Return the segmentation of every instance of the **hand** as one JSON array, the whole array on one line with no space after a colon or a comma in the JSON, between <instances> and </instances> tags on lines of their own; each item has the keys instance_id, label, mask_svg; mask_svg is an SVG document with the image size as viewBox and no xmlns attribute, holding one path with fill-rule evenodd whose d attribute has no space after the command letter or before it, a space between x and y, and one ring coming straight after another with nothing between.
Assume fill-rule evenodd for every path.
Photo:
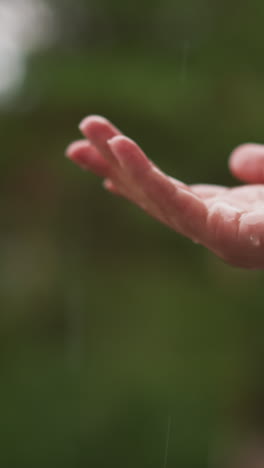
<instances>
[{"instance_id":1,"label":"hand","mask_svg":"<svg viewBox=\"0 0 264 468\"><path fill-rule=\"evenodd\" d=\"M264 145L246 144L239 147L232 153L230 160L230 169L235 176L251 185L229 188L213 185L194 185L188 186L178 180L168 176L153 164L133 141L125 136L106 119L96 116L90 116L82 121L80 128L86 139L72 143L67 150L67 156L79 166L98 175L104 179L104 187L110 192L125 197L140 207L150 215L179 233L205 246L228 263L239 267L255 269L264 268L264 184Z\"/></svg>"}]
</instances>

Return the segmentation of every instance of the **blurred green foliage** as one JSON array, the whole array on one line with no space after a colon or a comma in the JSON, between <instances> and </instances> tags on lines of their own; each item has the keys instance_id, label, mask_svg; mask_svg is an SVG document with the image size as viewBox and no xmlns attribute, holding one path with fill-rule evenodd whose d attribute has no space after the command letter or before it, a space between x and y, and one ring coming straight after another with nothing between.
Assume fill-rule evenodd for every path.
<instances>
[{"instance_id":1,"label":"blurred green foliage","mask_svg":"<svg viewBox=\"0 0 264 468\"><path fill-rule=\"evenodd\" d=\"M96 178L73 167L63 156L66 145L78 136L77 125L85 115L93 113L105 115L142 146L150 157L167 172L189 183L206 182L232 185L236 183L228 173L226 165L228 154L239 142L264 140L263 121L264 96L263 30L264 2L256 0L241 4L233 0L218 2L205 0L124 2L115 0L49 1L58 19L56 41L48 49L29 57L27 77L20 92L0 113L1 151L0 314L1 383L0 390L0 467L127 467L164 467L168 421L172 422L169 436L167 467L195 468L209 466L222 450L221 440L229 440L261 422L262 398L263 273L240 271L225 265L202 248L189 242L147 217L127 202L107 195Z\"/></svg>"}]
</instances>

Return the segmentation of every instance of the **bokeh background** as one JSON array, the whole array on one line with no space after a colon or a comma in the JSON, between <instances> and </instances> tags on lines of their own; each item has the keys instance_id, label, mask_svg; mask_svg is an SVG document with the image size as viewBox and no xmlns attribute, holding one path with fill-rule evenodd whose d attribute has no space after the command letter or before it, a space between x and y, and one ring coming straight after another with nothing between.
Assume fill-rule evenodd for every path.
<instances>
[{"instance_id":1,"label":"bokeh background","mask_svg":"<svg viewBox=\"0 0 264 468\"><path fill-rule=\"evenodd\" d=\"M0 0L0 211L0 467L133 468L253 467L253 457L264 467L261 432L264 415L263 368L263 272L247 272L227 266L202 247L193 244L148 217L126 201L107 195L96 177L81 171L63 157L68 142L79 137L78 124L86 114L103 114L142 146L147 153L163 170L188 183L207 182L236 185L227 169L227 158L233 148L244 141L264 142L263 114L264 102L263 20L264 2L259 0L248 2L205 0L144 0L132 2L121 0Z\"/></svg>"}]
</instances>

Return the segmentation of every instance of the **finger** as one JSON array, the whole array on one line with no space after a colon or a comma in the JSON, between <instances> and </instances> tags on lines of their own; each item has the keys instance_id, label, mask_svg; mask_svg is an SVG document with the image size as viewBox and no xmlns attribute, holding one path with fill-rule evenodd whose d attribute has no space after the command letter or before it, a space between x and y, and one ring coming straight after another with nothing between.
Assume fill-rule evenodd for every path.
<instances>
[{"instance_id":1,"label":"finger","mask_svg":"<svg viewBox=\"0 0 264 468\"><path fill-rule=\"evenodd\" d=\"M139 176L146 172L152 167L153 167L153 163L148 159L144 153L134 141L126 137L121 135L122 136L116 136L108 140L107 144L117 159L122 169L129 170L129 172L135 176Z\"/></svg>"},{"instance_id":2,"label":"finger","mask_svg":"<svg viewBox=\"0 0 264 468\"><path fill-rule=\"evenodd\" d=\"M105 118L98 116L89 116L84 119L81 123L79 127L84 136L89 139L92 143L105 158L110 162L116 164L117 162L110 149L107 143L108 140L116 136L121 135L121 132Z\"/></svg>"},{"instance_id":3,"label":"finger","mask_svg":"<svg viewBox=\"0 0 264 468\"><path fill-rule=\"evenodd\" d=\"M205 234L205 225L207 213L206 207L202 200L190 191L187 187L182 189L182 183L178 184L159 170L145 155L139 147L131 140L123 136L118 136L109 141L108 143L113 153L117 158L123 170L130 180L131 186L139 187L145 198L148 210L150 202L150 212L159 219L163 217L163 221L174 229L190 237L198 237L200 241ZM135 202L140 206L143 204L141 198Z\"/></svg>"},{"instance_id":4,"label":"finger","mask_svg":"<svg viewBox=\"0 0 264 468\"><path fill-rule=\"evenodd\" d=\"M260 184L264 183L264 145L252 144L245 144L240 146L234 150L230 157L229 164L230 169L233 175L239 179L245 182L253 184Z\"/></svg>"},{"instance_id":5,"label":"finger","mask_svg":"<svg viewBox=\"0 0 264 468\"><path fill-rule=\"evenodd\" d=\"M105 160L94 146L89 142L85 140L81 140L73 143L67 148L66 152L66 156L72 161L82 168L88 170L101 177L108 177L110 171L110 167L109 162Z\"/></svg>"}]
</instances>

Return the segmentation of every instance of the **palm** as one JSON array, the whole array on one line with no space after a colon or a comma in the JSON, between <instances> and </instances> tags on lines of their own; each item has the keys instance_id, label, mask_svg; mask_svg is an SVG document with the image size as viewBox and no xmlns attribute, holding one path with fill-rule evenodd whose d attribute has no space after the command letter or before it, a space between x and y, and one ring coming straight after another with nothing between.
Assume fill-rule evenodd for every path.
<instances>
[{"instance_id":1,"label":"palm","mask_svg":"<svg viewBox=\"0 0 264 468\"><path fill-rule=\"evenodd\" d=\"M105 179L104 185L110 191L126 198L135 203L152 216L181 234L205 246L229 263L246 268L264 268L264 185L260 185L264 180L264 147L257 145L245 145L237 149L233 154L230 161L230 166L233 173L243 180L254 184L229 189L224 187L211 185L196 185L188 186L183 183L164 174L151 162L134 142L123 135L109 122L101 117L91 116L84 120L81 125L81 129L87 139L73 143L67 150L68 157L82 167L95 173Z\"/></svg>"}]
</instances>

